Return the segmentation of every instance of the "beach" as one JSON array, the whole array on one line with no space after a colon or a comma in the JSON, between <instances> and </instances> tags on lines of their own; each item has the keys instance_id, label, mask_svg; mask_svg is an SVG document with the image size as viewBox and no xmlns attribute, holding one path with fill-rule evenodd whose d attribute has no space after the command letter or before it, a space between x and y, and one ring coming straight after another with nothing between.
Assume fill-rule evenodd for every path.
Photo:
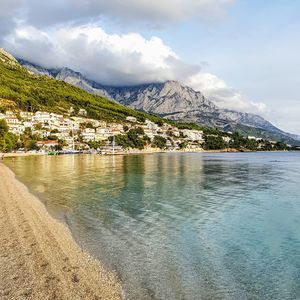
<instances>
[{"instance_id":1,"label":"beach","mask_svg":"<svg viewBox=\"0 0 300 300\"><path fill-rule=\"evenodd\" d=\"M29 192L25 186L16 179L14 173L2 163L0 163L0 278L0 299L118 299L122 299L121 287L115 276L107 271L101 264L86 253L77 245L66 225L53 218L39 200Z\"/></svg>"}]
</instances>

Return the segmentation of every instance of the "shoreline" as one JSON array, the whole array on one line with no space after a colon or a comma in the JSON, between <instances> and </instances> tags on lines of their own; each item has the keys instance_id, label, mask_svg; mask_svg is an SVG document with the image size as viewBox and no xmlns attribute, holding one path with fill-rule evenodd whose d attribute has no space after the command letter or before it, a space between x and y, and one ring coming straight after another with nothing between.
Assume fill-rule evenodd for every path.
<instances>
[{"instance_id":1,"label":"shoreline","mask_svg":"<svg viewBox=\"0 0 300 300\"><path fill-rule=\"evenodd\" d=\"M21 153L14 152L2 153L0 151L0 161L3 154L4 156L4 158L15 157L20 157L37 156L41 156L46 155L48 154L42 153L29 153L31 152Z\"/></svg>"},{"instance_id":2,"label":"shoreline","mask_svg":"<svg viewBox=\"0 0 300 300\"><path fill-rule=\"evenodd\" d=\"M107 154L103 154L105 156L122 155L141 154L147 154L168 153L264 153L289 152L289 150L282 150L262 151L240 150L232 148L227 148L219 150L204 150L200 148L198 149L190 149L171 151L154 148L152 149L145 149L141 150L137 149L133 149L125 150L124 152L120 153L111 154L111 153ZM0 151L0 163L3 154L5 159L6 158L17 157L40 156L48 156L48 153L29 153L31 152L23 153L12 152L6 153L1 153ZM97 153L98 155L102 155L98 153ZM86 153L83 154L87 155ZM94 153L91 154L94 155ZM64 154L67 155L69 154Z\"/></svg>"},{"instance_id":3,"label":"shoreline","mask_svg":"<svg viewBox=\"0 0 300 300\"><path fill-rule=\"evenodd\" d=\"M14 173L4 164L0 162L0 240L3 241L0 245L0 299L14 299L122 299L122 288L115 275L105 270L101 263L82 250L75 241L70 231L66 225L52 217L40 200L29 192L26 186L17 180Z\"/></svg>"}]
</instances>

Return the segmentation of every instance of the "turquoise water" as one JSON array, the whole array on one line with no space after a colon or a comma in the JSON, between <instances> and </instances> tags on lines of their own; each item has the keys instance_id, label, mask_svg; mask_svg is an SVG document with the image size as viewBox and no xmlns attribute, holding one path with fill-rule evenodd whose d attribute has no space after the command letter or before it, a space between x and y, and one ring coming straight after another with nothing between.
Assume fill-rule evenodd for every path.
<instances>
[{"instance_id":1,"label":"turquoise water","mask_svg":"<svg viewBox=\"0 0 300 300\"><path fill-rule=\"evenodd\" d=\"M50 212L67 223L79 243L104 262L108 268L115 270L122 281L128 299L300 299L300 153L177 154L136 155L105 157L89 155L71 156L18 158L7 160L8 164L22 181L44 202Z\"/></svg>"}]
</instances>

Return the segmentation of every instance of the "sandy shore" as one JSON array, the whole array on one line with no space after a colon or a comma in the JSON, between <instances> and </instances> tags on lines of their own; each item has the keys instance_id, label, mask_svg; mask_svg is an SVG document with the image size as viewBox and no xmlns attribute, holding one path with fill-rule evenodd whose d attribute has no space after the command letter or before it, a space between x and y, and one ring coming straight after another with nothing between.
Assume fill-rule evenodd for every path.
<instances>
[{"instance_id":1,"label":"sandy shore","mask_svg":"<svg viewBox=\"0 0 300 300\"><path fill-rule=\"evenodd\" d=\"M224 153L228 152L232 153L237 152L243 152L241 151L233 148L228 148L220 150L205 150L201 148L189 149L185 149L173 151L156 148L149 147L142 150L136 149L128 149L123 152L116 152L115 155L136 154L145 154L166 153ZM33 152L21 153L12 152L10 153L4 153L4 157L6 158L11 157L18 157L42 155L47 155L47 153L31 153ZM0 160L1 160L3 153L0 153ZM252 151L242 151L244 152L254 152ZM113 155L111 154L106 154L109 155Z\"/></svg>"},{"instance_id":2,"label":"sandy shore","mask_svg":"<svg viewBox=\"0 0 300 300\"><path fill-rule=\"evenodd\" d=\"M25 186L15 179L14 173L0 162L0 299L67 299L121 299L121 288L115 277L109 273L95 260L81 250L75 242L66 226L50 216L42 203L30 193Z\"/></svg>"},{"instance_id":3,"label":"sandy shore","mask_svg":"<svg viewBox=\"0 0 300 300\"><path fill-rule=\"evenodd\" d=\"M37 156L46 155L45 153L41 153L37 152L37 153L28 152L24 153L23 152L21 153L13 152L5 153L1 153L0 151L0 160L4 154L5 159L6 158L11 157L22 157L33 156Z\"/></svg>"}]
</instances>

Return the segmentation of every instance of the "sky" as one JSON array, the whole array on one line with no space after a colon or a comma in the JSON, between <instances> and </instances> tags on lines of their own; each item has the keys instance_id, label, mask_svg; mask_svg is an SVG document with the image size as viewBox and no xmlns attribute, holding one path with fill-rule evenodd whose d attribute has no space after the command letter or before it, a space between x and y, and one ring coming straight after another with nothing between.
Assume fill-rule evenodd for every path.
<instances>
[{"instance_id":1,"label":"sky","mask_svg":"<svg viewBox=\"0 0 300 300\"><path fill-rule=\"evenodd\" d=\"M163 0L156 1L142 0L56 0L49 1L30 0L0 0L0 45L16 56L46 67L68 67L81 72L86 76L103 84L118 85L129 85L170 80L177 80L201 92L220 107L259 114L283 130L294 133L300 134L300 102L298 90L300 83L299 69L300 65L300 1L296 0Z\"/></svg>"}]
</instances>

